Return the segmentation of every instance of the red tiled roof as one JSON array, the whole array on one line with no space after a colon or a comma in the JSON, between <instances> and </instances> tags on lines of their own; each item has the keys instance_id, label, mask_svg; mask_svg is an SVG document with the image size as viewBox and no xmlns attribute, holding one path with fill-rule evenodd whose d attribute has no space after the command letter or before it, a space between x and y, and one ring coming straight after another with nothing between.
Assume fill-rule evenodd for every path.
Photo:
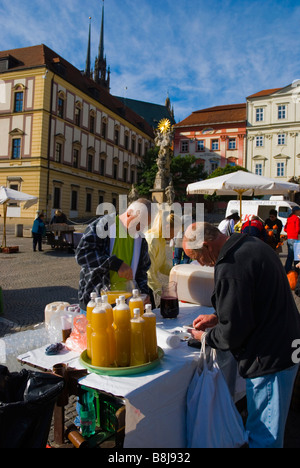
<instances>
[{"instance_id":1,"label":"red tiled roof","mask_svg":"<svg viewBox=\"0 0 300 468\"><path fill-rule=\"evenodd\" d=\"M246 103L241 104L233 104L229 105L217 106L193 112L192 114L185 119L174 126L175 127L190 126L212 124L225 123L242 122L246 122Z\"/></svg>"},{"instance_id":2,"label":"red tiled roof","mask_svg":"<svg viewBox=\"0 0 300 468\"><path fill-rule=\"evenodd\" d=\"M279 91L284 88L273 88L275 89L271 89L263 90L259 92L254 94L247 97L247 99L250 98L256 97L267 96Z\"/></svg>"},{"instance_id":3,"label":"red tiled roof","mask_svg":"<svg viewBox=\"0 0 300 468\"><path fill-rule=\"evenodd\" d=\"M0 51L0 58L12 57L16 61L10 69L4 72L9 72L32 68L45 67L56 74L62 76L62 78L86 94L99 102L104 106L138 128L152 138L154 138L153 129L143 118L127 107L118 99L112 95L104 88L91 79L85 76L75 67L66 60L61 57L54 51L43 44L40 45L4 51ZM63 74L58 71L58 63L65 69Z\"/></svg>"}]
</instances>

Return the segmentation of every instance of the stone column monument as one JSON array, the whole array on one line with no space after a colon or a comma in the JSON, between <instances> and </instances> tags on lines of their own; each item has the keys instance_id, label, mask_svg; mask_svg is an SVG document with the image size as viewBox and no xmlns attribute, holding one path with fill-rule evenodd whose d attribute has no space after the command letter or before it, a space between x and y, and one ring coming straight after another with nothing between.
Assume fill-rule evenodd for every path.
<instances>
[{"instance_id":1,"label":"stone column monument","mask_svg":"<svg viewBox=\"0 0 300 468\"><path fill-rule=\"evenodd\" d=\"M152 201L160 204L166 202L171 205L175 198L175 193L173 185L172 178L170 171L170 167L172 155L173 155L172 146L174 136L174 132L170 122L168 119L162 119L159 124L156 131L155 143L159 148L157 163L158 170L156 176L153 189L151 190L152 194Z\"/></svg>"}]
</instances>

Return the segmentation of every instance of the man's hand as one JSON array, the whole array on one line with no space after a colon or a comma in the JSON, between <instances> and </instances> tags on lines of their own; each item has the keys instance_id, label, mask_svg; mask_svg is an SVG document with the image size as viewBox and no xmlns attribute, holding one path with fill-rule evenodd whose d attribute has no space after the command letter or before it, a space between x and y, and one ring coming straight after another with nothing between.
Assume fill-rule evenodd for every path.
<instances>
[{"instance_id":1,"label":"man's hand","mask_svg":"<svg viewBox=\"0 0 300 468\"><path fill-rule=\"evenodd\" d=\"M204 331L208 328L211 328L217 325L218 321L217 315L213 314L209 314L211 315L200 315L195 319L193 323L193 327L198 331Z\"/></svg>"},{"instance_id":2,"label":"man's hand","mask_svg":"<svg viewBox=\"0 0 300 468\"><path fill-rule=\"evenodd\" d=\"M123 278L127 280L132 280L133 278L133 273L131 267L124 262L123 262L120 267L118 271L118 274L120 278Z\"/></svg>"}]
</instances>

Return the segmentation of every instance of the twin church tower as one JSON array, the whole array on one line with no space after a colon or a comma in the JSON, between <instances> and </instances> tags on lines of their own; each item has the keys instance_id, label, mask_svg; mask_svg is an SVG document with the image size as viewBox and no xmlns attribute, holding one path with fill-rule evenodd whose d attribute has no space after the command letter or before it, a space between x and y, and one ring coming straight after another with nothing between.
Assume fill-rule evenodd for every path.
<instances>
[{"instance_id":1,"label":"twin church tower","mask_svg":"<svg viewBox=\"0 0 300 468\"><path fill-rule=\"evenodd\" d=\"M88 42L87 54L86 61L86 65L84 75L93 80L105 88L109 91L110 87L110 68L107 69L106 57L104 55L104 0L103 0L101 25L100 36L98 51L98 55L95 60L95 64L94 71L92 71L91 66L91 16L90 18Z\"/></svg>"}]
</instances>

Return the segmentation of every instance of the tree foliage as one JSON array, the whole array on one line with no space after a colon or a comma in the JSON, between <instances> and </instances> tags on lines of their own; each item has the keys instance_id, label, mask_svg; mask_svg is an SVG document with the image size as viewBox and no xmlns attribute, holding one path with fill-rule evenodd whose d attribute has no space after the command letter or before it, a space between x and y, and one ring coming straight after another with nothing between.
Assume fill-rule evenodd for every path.
<instances>
[{"instance_id":1,"label":"tree foliage","mask_svg":"<svg viewBox=\"0 0 300 468\"><path fill-rule=\"evenodd\" d=\"M203 172L203 164L196 164L196 156L190 155L183 156L179 155L172 158L170 169L176 195L175 201L180 202L184 202L186 199L186 188L188 184L206 178L206 173ZM151 189L153 189L154 184L157 171L158 170L156 161L158 157L159 147L155 147L148 150L142 162L138 168L138 178L137 189L141 197L142 196L151 197Z\"/></svg>"}]
</instances>

